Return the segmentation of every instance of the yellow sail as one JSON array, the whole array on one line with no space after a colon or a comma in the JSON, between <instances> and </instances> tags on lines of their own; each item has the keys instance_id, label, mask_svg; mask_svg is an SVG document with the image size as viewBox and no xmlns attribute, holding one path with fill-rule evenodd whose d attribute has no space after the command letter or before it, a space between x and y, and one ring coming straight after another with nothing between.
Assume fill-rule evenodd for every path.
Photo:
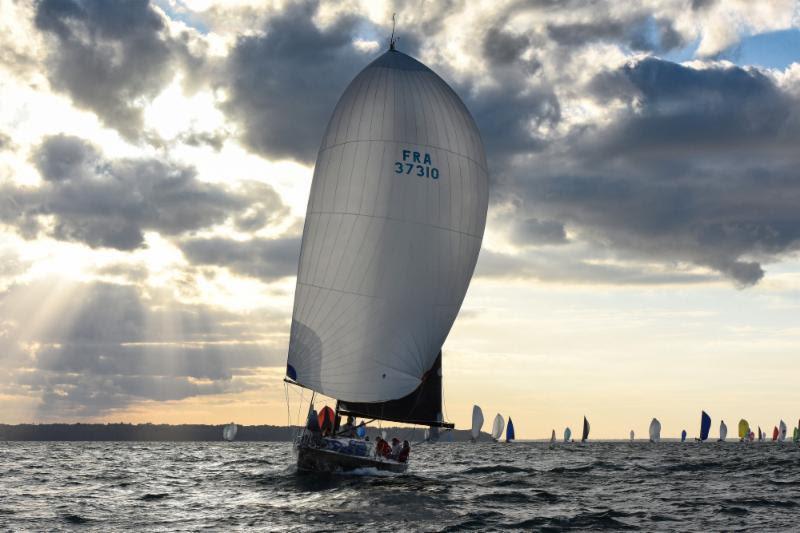
<instances>
[{"instance_id":1,"label":"yellow sail","mask_svg":"<svg viewBox=\"0 0 800 533\"><path fill-rule=\"evenodd\" d=\"M749 423L744 419L740 419L738 426L738 435L740 439L744 439L748 437L750 432Z\"/></svg>"}]
</instances>

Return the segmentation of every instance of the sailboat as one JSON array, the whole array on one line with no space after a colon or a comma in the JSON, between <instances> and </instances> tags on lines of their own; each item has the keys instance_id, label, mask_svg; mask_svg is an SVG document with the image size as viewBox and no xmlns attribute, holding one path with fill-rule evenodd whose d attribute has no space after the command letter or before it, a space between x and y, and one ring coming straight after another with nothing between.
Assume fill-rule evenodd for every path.
<instances>
[{"instance_id":1,"label":"sailboat","mask_svg":"<svg viewBox=\"0 0 800 533\"><path fill-rule=\"evenodd\" d=\"M631 442L633 442L635 437L635 435L634 430L630 430L629 437Z\"/></svg>"},{"instance_id":2,"label":"sailboat","mask_svg":"<svg viewBox=\"0 0 800 533\"><path fill-rule=\"evenodd\" d=\"M719 436L718 442L723 442L726 440L727 434L727 430L728 432L727 425L723 422L725 421L721 421L720 425Z\"/></svg>"},{"instance_id":3,"label":"sailboat","mask_svg":"<svg viewBox=\"0 0 800 533\"><path fill-rule=\"evenodd\" d=\"M701 411L701 420L700 435L698 441L702 442L708 439L711 425L711 418L705 411Z\"/></svg>"},{"instance_id":4,"label":"sailboat","mask_svg":"<svg viewBox=\"0 0 800 533\"><path fill-rule=\"evenodd\" d=\"M226 441L233 441L235 438L238 431L238 427L235 423L231 422L231 423L223 427L223 439Z\"/></svg>"},{"instance_id":5,"label":"sailboat","mask_svg":"<svg viewBox=\"0 0 800 533\"><path fill-rule=\"evenodd\" d=\"M793 442L797 443L800 438L800 429L799 429L796 427L795 426L793 433Z\"/></svg>"},{"instance_id":6,"label":"sailboat","mask_svg":"<svg viewBox=\"0 0 800 533\"><path fill-rule=\"evenodd\" d=\"M590 425L586 417L584 415L583 430L582 435L581 442L584 443L588 440L590 429Z\"/></svg>"},{"instance_id":7,"label":"sailboat","mask_svg":"<svg viewBox=\"0 0 800 533\"><path fill-rule=\"evenodd\" d=\"M570 442L572 435L571 429L568 427L566 427L564 431L564 441L565 443Z\"/></svg>"},{"instance_id":8,"label":"sailboat","mask_svg":"<svg viewBox=\"0 0 800 533\"><path fill-rule=\"evenodd\" d=\"M316 393L336 400L336 415L424 426L454 428L442 414L442 347L457 316L473 274L484 232L488 205L488 179L486 159L477 125L459 97L438 75L417 60L396 50L393 37L388 50L363 69L346 89L335 108L320 147L312 181L301 245L285 379L289 384L313 390L306 425L294 443L299 470L336 471L367 467L400 472L408 465L379 455L374 443L334 435L321 438L312 415Z\"/></svg>"},{"instance_id":9,"label":"sailboat","mask_svg":"<svg viewBox=\"0 0 800 533\"><path fill-rule=\"evenodd\" d=\"M474 405L473 408L472 418L471 439L472 442L476 442L480 436L480 432L484 422L483 414L481 409L478 405Z\"/></svg>"},{"instance_id":10,"label":"sailboat","mask_svg":"<svg viewBox=\"0 0 800 533\"><path fill-rule=\"evenodd\" d=\"M744 442L749 439L750 431L749 423L744 419L740 419L738 426L738 434L740 442Z\"/></svg>"},{"instance_id":11,"label":"sailboat","mask_svg":"<svg viewBox=\"0 0 800 533\"><path fill-rule=\"evenodd\" d=\"M785 440L787 436L787 427L784 421L780 419L779 426L779 441L785 441Z\"/></svg>"},{"instance_id":12,"label":"sailboat","mask_svg":"<svg viewBox=\"0 0 800 533\"><path fill-rule=\"evenodd\" d=\"M685 442L687 437L687 433L685 429L681 431L681 442Z\"/></svg>"},{"instance_id":13,"label":"sailboat","mask_svg":"<svg viewBox=\"0 0 800 533\"><path fill-rule=\"evenodd\" d=\"M499 414L497 414L494 420L493 425L491 436L496 443L500 438L503 432L505 426L505 422L503 417Z\"/></svg>"},{"instance_id":14,"label":"sailboat","mask_svg":"<svg viewBox=\"0 0 800 533\"><path fill-rule=\"evenodd\" d=\"M759 425L757 429L758 431L758 440L759 442L764 441L765 436L760 427Z\"/></svg>"},{"instance_id":15,"label":"sailboat","mask_svg":"<svg viewBox=\"0 0 800 533\"><path fill-rule=\"evenodd\" d=\"M511 418L512 417L509 417L508 422L506 429L506 442L510 443L514 441L515 439L515 432L513 422Z\"/></svg>"},{"instance_id":16,"label":"sailboat","mask_svg":"<svg viewBox=\"0 0 800 533\"><path fill-rule=\"evenodd\" d=\"M553 429L551 435L550 441L550 445L553 446L556 442L556 434L555 429Z\"/></svg>"},{"instance_id":17,"label":"sailboat","mask_svg":"<svg viewBox=\"0 0 800 533\"><path fill-rule=\"evenodd\" d=\"M772 438L772 441L777 441L779 437L779 430L777 426L774 426Z\"/></svg>"},{"instance_id":18,"label":"sailboat","mask_svg":"<svg viewBox=\"0 0 800 533\"><path fill-rule=\"evenodd\" d=\"M649 439L651 443L660 442L661 424L656 418L653 418L650 424L649 429Z\"/></svg>"}]
</instances>

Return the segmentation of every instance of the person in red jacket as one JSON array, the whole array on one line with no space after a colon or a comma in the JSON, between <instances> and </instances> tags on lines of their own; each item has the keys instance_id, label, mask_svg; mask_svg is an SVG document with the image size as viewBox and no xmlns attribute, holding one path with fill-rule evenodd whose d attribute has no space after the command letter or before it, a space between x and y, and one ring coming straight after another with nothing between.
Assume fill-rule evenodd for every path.
<instances>
[{"instance_id":1,"label":"person in red jacket","mask_svg":"<svg viewBox=\"0 0 800 533\"><path fill-rule=\"evenodd\" d=\"M391 455L391 448L389 444L385 440L380 437L376 437L376 456L384 458L389 458Z\"/></svg>"}]
</instances>

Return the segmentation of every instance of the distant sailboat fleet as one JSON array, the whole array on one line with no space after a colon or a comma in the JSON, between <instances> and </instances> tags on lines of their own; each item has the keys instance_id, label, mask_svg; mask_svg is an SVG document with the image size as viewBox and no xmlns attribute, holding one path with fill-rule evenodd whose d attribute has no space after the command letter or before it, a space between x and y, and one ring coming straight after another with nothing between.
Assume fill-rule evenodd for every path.
<instances>
[{"instance_id":1,"label":"distant sailboat fleet","mask_svg":"<svg viewBox=\"0 0 800 533\"><path fill-rule=\"evenodd\" d=\"M767 441L767 434L758 426L757 431L753 431L747 419L740 419L737 428L739 442ZM499 443L505 426L506 432L506 442L513 442L515 438L513 422L509 416L507 427L503 415L497 414L494 420L491 435L492 440ZM699 436L694 440L701 443L709 439L712 421L710 415L702 410L701 415ZM648 442L653 443L659 443L662 439L662 423L656 418L652 418L648 430ZM473 412L472 442L477 442L483 422L483 416L480 406L474 405ZM787 424L782 420L774 428L772 440L780 442L785 441L788 435ZM588 418L584 416L580 443L586 443L589 439L591 426ZM720 420L719 432L717 442L727 442L728 428L724 421ZM565 427L563 434L563 443L575 442L572 437L572 431L570 427ZM793 431L792 441L800 444L800 420ZM551 447L557 443L556 429L552 429L549 441ZM686 429L682 429L679 438L680 442L687 442L688 433ZM629 442L635 442L635 432L632 428L629 433Z\"/></svg>"}]
</instances>

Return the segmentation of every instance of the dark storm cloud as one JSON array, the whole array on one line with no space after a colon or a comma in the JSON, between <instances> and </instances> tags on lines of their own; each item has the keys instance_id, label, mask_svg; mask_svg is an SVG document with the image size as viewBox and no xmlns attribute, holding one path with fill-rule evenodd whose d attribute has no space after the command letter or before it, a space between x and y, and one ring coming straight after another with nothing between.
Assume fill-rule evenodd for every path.
<instances>
[{"instance_id":1,"label":"dark storm cloud","mask_svg":"<svg viewBox=\"0 0 800 533\"><path fill-rule=\"evenodd\" d=\"M296 274L300 250L300 239L295 237L285 237L285 238L269 239L256 238L244 241L220 238L192 239L183 241L180 246L189 261L198 265L210 265L224 267L236 273L261 279L265 281L271 281Z\"/></svg>"},{"instance_id":2,"label":"dark storm cloud","mask_svg":"<svg viewBox=\"0 0 800 533\"><path fill-rule=\"evenodd\" d=\"M46 139L32 157L46 183L37 188L18 188L8 185L1 190L6 200L0 207L0 219L18 226L23 234L31 238L41 226L36 222L39 215L53 216L52 236L62 240L82 242L90 246L130 250L144 246L144 231L156 231L164 235L177 235L220 223L232 217L239 226L254 230L287 212L276 192L266 184L245 183L237 192L197 180L195 169L151 158L110 160L103 157L96 147L76 137L58 135Z\"/></svg>"},{"instance_id":3,"label":"dark storm cloud","mask_svg":"<svg viewBox=\"0 0 800 533\"><path fill-rule=\"evenodd\" d=\"M580 46L598 41L614 42L638 51L668 51L682 45L685 41L681 34L674 29L672 22L666 19L657 19L644 12L632 12L628 18L622 19L608 19L585 23L553 24L547 24L547 33L549 38L561 45L571 47Z\"/></svg>"},{"instance_id":4,"label":"dark storm cloud","mask_svg":"<svg viewBox=\"0 0 800 533\"><path fill-rule=\"evenodd\" d=\"M567 242L566 232L563 223L553 220L541 220L534 218L529 218L518 223L515 228L513 235L516 241L527 245L554 244L563 244Z\"/></svg>"},{"instance_id":5,"label":"dark storm cloud","mask_svg":"<svg viewBox=\"0 0 800 533\"><path fill-rule=\"evenodd\" d=\"M0 295L0 324L10 324L17 316L37 317L43 302L57 306L62 318L34 331L27 328L5 330L0 339L6 341L3 358L5 373L2 384L6 389L23 388L27 393L41 396L41 411L51 416L73 414L83 416L97 414L141 400L179 400L187 397L240 391L256 386L247 380L258 368L279 366L285 363L284 351L264 337L287 329L287 317L265 314L245 318L228 312L200 305L184 305L173 302L168 310L143 298L136 287L101 283L70 286L68 301L48 302L57 293L51 284L42 283L29 286L15 286ZM34 357L25 357L20 346L40 345ZM17 354L12 361L8 358L9 349Z\"/></svg>"},{"instance_id":6,"label":"dark storm cloud","mask_svg":"<svg viewBox=\"0 0 800 533\"><path fill-rule=\"evenodd\" d=\"M294 159L305 162L313 162L326 124L337 100L357 72L364 67L370 56L357 52L352 43L358 25L365 23L355 16L341 17L328 27L320 30L312 19L318 7L315 1L287 6L286 10L269 20L263 34L240 36L229 58L228 75L231 85L231 97L226 110L244 126L244 140L250 148L270 157Z\"/></svg>"},{"instance_id":7,"label":"dark storm cloud","mask_svg":"<svg viewBox=\"0 0 800 533\"><path fill-rule=\"evenodd\" d=\"M508 64L514 62L526 50L530 43L530 38L525 35L515 35L505 31L497 27L493 27L488 30L483 42L483 49L485 57L493 64Z\"/></svg>"},{"instance_id":8,"label":"dark storm cloud","mask_svg":"<svg viewBox=\"0 0 800 533\"><path fill-rule=\"evenodd\" d=\"M173 66L177 60L190 65L200 60L189 53L184 39L171 37L162 17L147 0L129 0L122 2L109 2L101 0L40 0L36 5L35 26L53 40L49 53L47 75L52 87L68 94L78 106L94 111L106 123L130 138L138 138L141 132L142 122L140 100L154 97L174 75Z\"/></svg>"},{"instance_id":9,"label":"dark storm cloud","mask_svg":"<svg viewBox=\"0 0 800 533\"><path fill-rule=\"evenodd\" d=\"M796 141L800 136L798 102L758 71L735 67L695 69L651 58L624 67L618 72L599 76L593 87L600 102L620 100L629 105L609 126L583 129L565 141L561 154L553 153L549 171L532 172L518 167L520 192L526 199L526 211L561 222L576 231L581 239L632 257L663 262L686 262L711 268L745 287L759 281L764 273L760 263L796 250L800 241L800 181Z\"/></svg>"}]
</instances>

